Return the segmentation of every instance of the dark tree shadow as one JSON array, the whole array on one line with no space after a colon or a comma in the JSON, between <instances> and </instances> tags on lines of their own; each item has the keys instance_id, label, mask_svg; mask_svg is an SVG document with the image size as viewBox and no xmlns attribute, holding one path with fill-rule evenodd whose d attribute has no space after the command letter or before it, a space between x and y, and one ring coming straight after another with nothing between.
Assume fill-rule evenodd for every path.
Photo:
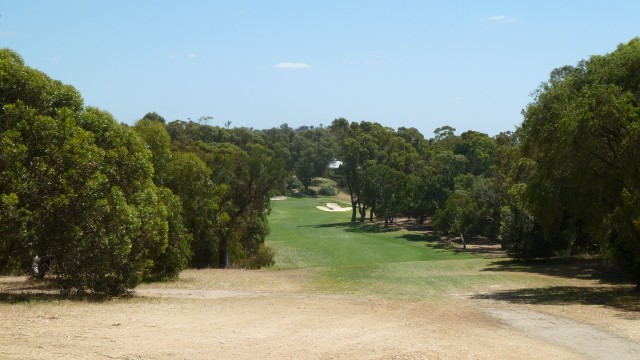
<instances>
[{"instance_id":1,"label":"dark tree shadow","mask_svg":"<svg viewBox=\"0 0 640 360\"><path fill-rule=\"evenodd\" d=\"M345 232L362 233L383 233L399 231L400 229L394 227L390 227L386 228L375 223L365 222L341 222L339 223L335 223L312 225L302 225L299 227L326 228L342 228Z\"/></svg>"},{"instance_id":2,"label":"dark tree shadow","mask_svg":"<svg viewBox=\"0 0 640 360\"><path fill-rule=\"evenodd\" d=\"M575 279L595 280L600 283L612 285L617 284L628 284L631 280L617 269L617 268L603 264L601 260L596 258L565 257L532 261L499 260L492 262L490 266L480 271L488 271L497 272L502 271L535 273L543 275Z\"/></svg>"},{"instance_id":3,"label":"dark tree shadow","mask_svg":"<svg viewBox=\"0 0 640 360\"><path fill-rule=\"evenodd\" d=\"M564 305L571 304L594 305L605 306L627 311L640 312L640 292L635 291L630 279L614 267L605 265L598 258L558 258L527 262L508 260L493 261L489 266L481 271L492 272L520 272L537 274L570 279L582 279L597 282L597 286L559 286L505 290L474 295L473 298L497 300L520 304Z\"/></svg>"},{"instance_id":4,"label":"dark tree shadow","mask_svg":"<svg viewBox=\"0 0 640 360\"><path fill-rule=\"evenodd\" d=\"M561 286L554 286L552 287L519 289L499 291L490 293L478 294L472 296L473 299L485 299L504 301L516 304L562 305L580 304L581 305L596 305L610 307L625 311L636 312L640 312L640 293L633 290L633 286L607 286L595 287Z\"/></svg>"},{"instance_id":5,"label":"dark tree shadow","mask_svg":"<svg viewBox=\"0 0 640 360\"><path fill-rule=\"evenodd\" d=\"M53 279L35 280L27 278L18 280L14 277L0 277L0 303L11 304L42 302L54 302L64 300L88 302L106 302L112 298L103 294L85 293L66 293L62 292Z\"/></svg>"},{"instance_id":6,"label":"dark tree shadow","mask_svg":"<svg viewBox=\"0 0 640 360\"><path fill-rule=\"evenodd\" d=\"M427 242L431 246L435 248L447 248L442 244L438 241L440 240L438 236L428 233L419 234L421 233L411 233L409 234L404 234L399 237L412 242Z\"/></svg>"}]
</instances>

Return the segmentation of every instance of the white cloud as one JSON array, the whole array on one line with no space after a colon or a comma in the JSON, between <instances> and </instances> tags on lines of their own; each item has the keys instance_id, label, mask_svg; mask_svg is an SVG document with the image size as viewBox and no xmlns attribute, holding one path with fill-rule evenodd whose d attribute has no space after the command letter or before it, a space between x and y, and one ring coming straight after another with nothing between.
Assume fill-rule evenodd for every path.
<instances>
[{"instance_id":1,"label":"white cloud","mask_svg":"<svg viewBox=\"0 0 640 360\"><path fill-rule=\"evenodd\" d=\"M305 63L299 62L280 62L282 63L278 63L275 67L279 69L304 69L309 68L312 66L310 65Z\"/></svg>"},{"instance_id":2,"label":"white cloud","mask_svg":"<svg viewBox=\"0 0 640 360\"><path fill-rule=\"evenodd\" d=\"M515 22L515 18L509 16L501 15L497 15L495 16L483 17L479 19L484 22L497 23L511 23Z\"/></svg>"},{"instance_id":3,"label":"white cloud","mask_svg":"<svg viewBox=\"0 0 640 360\"><path fill-rule=\"evenodd\" d=\"M195 54L191 53L186 55L188 59L189 58L196 58L197 56Z\"/></svg>"},{"instance_id":4,"label":"white cloud","mask_svg":"<svg viewBox=\"0 0 640 360\"><path fill-rule=\"evenodd\" d=\"M19 36L19 34L15 32L0 30L0 38L10 38Z\"/></svg>"}]
</instances>

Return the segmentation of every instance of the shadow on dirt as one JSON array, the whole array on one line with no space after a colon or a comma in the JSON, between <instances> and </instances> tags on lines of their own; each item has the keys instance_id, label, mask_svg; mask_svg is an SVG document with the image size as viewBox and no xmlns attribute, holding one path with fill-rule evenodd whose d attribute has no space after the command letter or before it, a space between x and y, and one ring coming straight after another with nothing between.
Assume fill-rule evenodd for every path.
<instances>
[{"instance_id":1,"label":"shadow on dirt","mask_svg":"<svg viewBox=\"0 0 640 360\"><path fill-rule=\"evenodd\" d=\"M44 302L53 302L65 300L89 302L96 302L96 303L108 301L113 298L108 296L89 293L73 293L67 294L63 293L53 280L34 280L23 277L0 277L0 304L20 304Z\"/></svg>"},{"instance_id":2,"label":"shadow on dirt","mask_svg":"<svg viewBox=\"0 0 640 360\"><path fill-rule=\"evenodd\" d=\"M510 260L501 260L492 262L489 266L481 271L492 272L521 272L573 279L581 279L595 281L600 286L560 286L506 290L474 295L473 298L499 300L519 304L542 304L552 305L575 304L605 306L627 311L640 312L640 292L634 290L634 285L617 269L603 264L598 258L575 258L558 258L528 262L522 262Z\"/></svg>"},{"instance_id":3,"label":"shadow on dirt","mask_svg":"<svg viewBox=\"0 0 640 360\"><path fill-rule=\"evenodd\" d=\"M569 305L573 304L588 305L596 305L610 307L625 311L640 312L640 293L634 291L632 286L605 286L601 287L555 286L554 287L518 289L499 291L490 293L478 294L472 296L473 299L485 299L504 301L517 304L558 305Z\"/></svg>"},{"instance_id":4,"label":"shadow on dirt","mask_svg":"<svg viewBox=\"0 0 640 360\"><path fill-rule=\"evenodd\" d=\"M508 260L498 260L493 262L486 268L481 271L490 271L494 272L499 271L536 273L543 275L575 279L595 280L603 284L628 284L630 280L614 267L604 265L600 259L596 258L566 257L557 258L526 262L522 261Z\"/></svg>"}]
</instances>

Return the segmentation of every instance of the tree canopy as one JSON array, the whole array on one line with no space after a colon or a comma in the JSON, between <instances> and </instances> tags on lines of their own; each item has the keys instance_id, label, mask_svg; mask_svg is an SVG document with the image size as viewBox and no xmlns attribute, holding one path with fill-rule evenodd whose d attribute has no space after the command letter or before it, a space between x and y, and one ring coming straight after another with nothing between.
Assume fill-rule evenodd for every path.
<instances>
[{"instance_id":1,"label":"tree canopy","mask_svg":"<svg viewBox=\"0 0 640 360\"><path fill-rule=\"evenodd\" d=\"M258 268L273 265L274 254L264 241L269 233L268 216L271 209L271 196L289 191L293 195L316 194L310 187L320 177L331 176L351 200L351 221L381 220L387 228L401 215L432 226L444 236L481 237L499 241L510 257L527 260L557 255L598 254L640 281L640 137L640 39L636 38L611 52L553 70L523 112L524 120L520 128L492 136L472 130L456 135L456 129L446 125L435 128L432 138L426 138L415 128L392 129L373 122L336 119L328 126L291 128L287 124L267 130L213 126L200 122L176 120L168 122L156 112L149 112L133 126L119 124L107 111L85 106L78 91L24 64L22 57L10 50L0 50L0 271L52 276L64 291L92 292L116 295L126 293L144 280L174 278L185 266ZM329 165L337 159L341 166L329 172Z\"/></svg>"}]
</instances>

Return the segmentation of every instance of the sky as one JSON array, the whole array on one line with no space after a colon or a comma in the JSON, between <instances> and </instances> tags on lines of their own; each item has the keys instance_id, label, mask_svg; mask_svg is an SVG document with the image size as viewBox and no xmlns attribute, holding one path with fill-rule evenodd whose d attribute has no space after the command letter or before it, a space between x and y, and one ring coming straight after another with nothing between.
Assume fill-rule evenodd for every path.
<instances>
[{"instance_id":1,"label":"sky","mask_svg":"<svg viewBox=\"0 0 640 360\"><path fill-rule=\"evenodd\" d=\"M531 95L555 68L615 50L616 46L640 35L640 1L630 0L447 1L269 0L198 1L194 0L117 0L101 1L79 0L0 0L0 45L20 53L27 65L79 90L87 104L110 112L119 122L132 124L149 112L156 112L169 121L213 117L208 124L268 129L285 123L294 128L305 125L329 125L335 118L376 122L392 128L414 127L430 138L437 127L448 125L456 128L458 134L471 129L492 135L515 129L522 121L521 111L533 100Z\"/></svg>"}]
</instances>

